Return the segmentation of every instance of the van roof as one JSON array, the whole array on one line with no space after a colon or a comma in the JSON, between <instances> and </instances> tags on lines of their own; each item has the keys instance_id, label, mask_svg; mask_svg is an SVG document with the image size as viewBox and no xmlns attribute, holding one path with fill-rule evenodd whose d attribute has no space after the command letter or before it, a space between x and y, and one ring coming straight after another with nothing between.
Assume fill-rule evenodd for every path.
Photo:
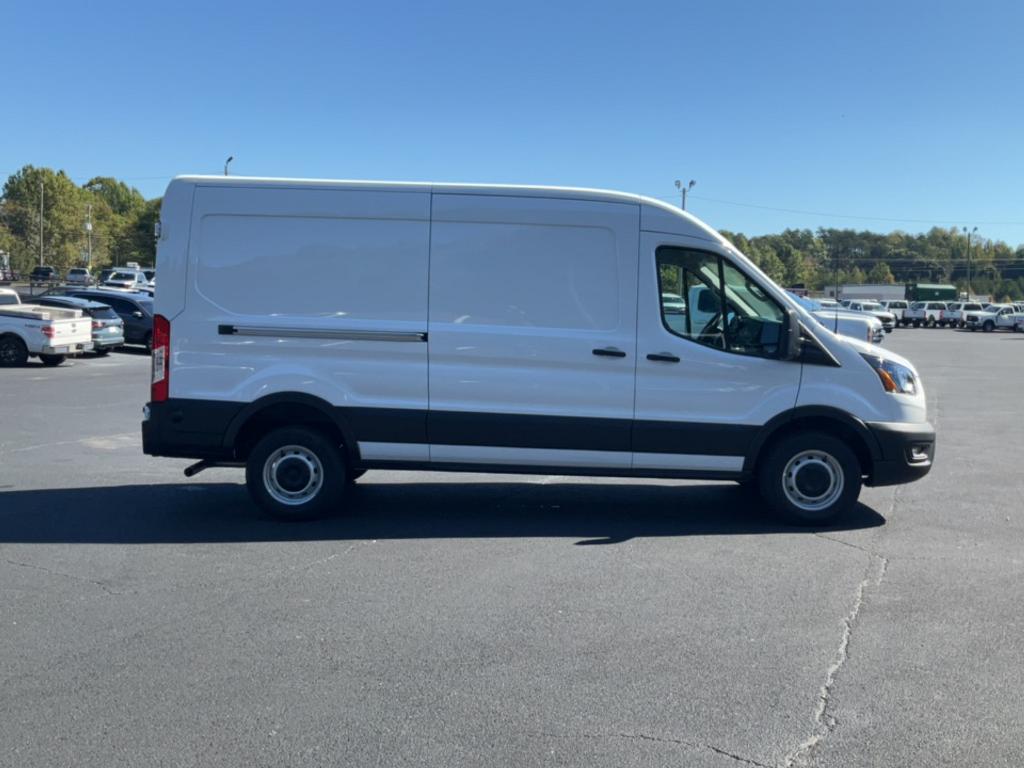
<instances>
[{"instance_id":1,"label":"van roof","mask_svg":"<svg viewBox=\"0 0 1024 768\"><path fill-rule=\"evenodd\" d=\"M431 191L452 194L507 195L583 200L640 205L642 209L641 229L686 235L729 245L715 230L691 214L663 201L645 196L613 190L557 186L495 184L309 179L210 175L181 175L173 178L171 184L182 183L202 186L359 189L363 190L423 192Z\"/></svg>"}]
</instances>

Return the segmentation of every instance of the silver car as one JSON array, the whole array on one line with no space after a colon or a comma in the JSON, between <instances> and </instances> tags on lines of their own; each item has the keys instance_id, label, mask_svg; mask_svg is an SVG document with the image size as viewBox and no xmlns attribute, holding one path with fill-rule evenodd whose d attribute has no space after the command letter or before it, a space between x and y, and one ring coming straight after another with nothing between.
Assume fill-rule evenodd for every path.
<instances>
[{"instance_id":1,"label":"silver car","mask_svg":"<svg viewBox=\"0 0 1024 768\"><path fill-rule=\"evenodd\" d=\"M92 283L92 276L87 268L73 268L68 271L66 278L66 284L80 286L90 286Z\"/></svg>"}]
</instances>

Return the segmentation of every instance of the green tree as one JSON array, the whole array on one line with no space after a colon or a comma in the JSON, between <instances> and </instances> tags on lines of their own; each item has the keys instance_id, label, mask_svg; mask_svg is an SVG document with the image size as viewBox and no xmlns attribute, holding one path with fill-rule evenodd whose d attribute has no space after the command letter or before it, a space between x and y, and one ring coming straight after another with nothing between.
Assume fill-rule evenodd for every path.
<instances>
[{"instance_id":1,"label":"green tree","mask_svg":"<svg viewBox=\"0 0 1024 768\"><path fill-rule=\"evenodd\" d=\"M3 189L4 225L15 241L11 249L13 266L21 272L30 271L32 264L39 264L40 244L40 196L43 200L42 221L42 261L64 272L71 266L81 263L85 242L85 201L83 193L64 172L27 165L7 179Z\"/></svg>"},{"instance_id":2,"label":"green tree","mask_svg":"<svg viewBox=\"0 0 1024 768\"><path fill-rule=\"evenodd\" d=\"M867 282L877 284L891 284L895 283L895 278L888 264L884 261L880 261L871 267L867 275Z\"/></svg>"}]
</instances>

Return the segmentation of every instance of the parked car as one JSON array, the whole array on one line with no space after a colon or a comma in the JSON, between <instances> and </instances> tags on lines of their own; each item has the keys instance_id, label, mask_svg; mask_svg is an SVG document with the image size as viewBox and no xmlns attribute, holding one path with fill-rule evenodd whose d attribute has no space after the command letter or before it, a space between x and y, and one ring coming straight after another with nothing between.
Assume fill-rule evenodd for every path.
<instances>
[{"instance_id":1,"label":"parked car","mask_svg":"<svg viewBox=\"0 0 1024 768\"><path fill-rule=\"evenodd\" d=\"M36 266L31 272L29 278L30 286L34 287L41 285L45 285L59 282L60 278L59 272L53 266Z\"/></svg>"},{"instance_id":2,"label":"parked car","mask_svg":"<svg viewBox=\"0 0 1024 768\"><path fill-rule=\"evenodd\" d=\"M940 313L939 323L952 327L963 328L965 324L964 317L966 312L977 312L983 309L981 303L971 302L954 302L947 304L947 310Z\"/></svg>"},{"instance_id":3,"label":"parked car","mask_svg":"<svg viewBox=\"0 0 1024 768\"><path fill-rule=\"evenodd\" d=\"M946 304L943 302L915 302L905 311L903 316L906 324L910 324L917 328L922 326L929 327L937 327L940 319L940 313L946 309Z\"/></svg>"},{"instance_id":4,"label":"parked car","mask_svg":"<svg viewBox=\"0 0 1024 768\"><path fill-rule=\"evenodd\" d=\"M71 268L66 276L65 283L68 285L91 286L92 282L92 276L87 268Z\"/></svg>"},{"instance_id":5,"label":"parked car","mask_svg":"<svg viewBox=\"0 0 1024 768\"><path fill-rule=\"evenodd\" d=\"M21 303L19 295L10 289L0 287L0 367L23 365L30 356L38 356L45 366L59 366L67 356L91 350L93 346L91 339L91 322L78 310Z\"/></svg>"},{"instance_id":6,"label":"parked car","mask_svg":"<svg viewBox=\"0 0 1024 768\"><path fill-rule=\"evenodd\" d=\"M994 304L981 311L973 311L965 314L965 326L972 331L976 331L980 328L987 333L998 329L1011 330L1016 330L1017 322L1021 315L1012 305L998 305Z\"/></svg>"},{"instance_id":7,"label":"parked car","mask_svg":"<svg viewBox=\"0 0 1024 768\"><path fill-rule=\"evenodd\" d=\"M846 306L850 311L862 312L874 316L881 322L886 333L892 333L896 326L896 316L891 312L884 309L879 302L864 300L853 300Z\"/></svg>"},{"instance_id":8,"label":"parked car","mask_svg":"<svg viewBox=\"0 0 1024 768\"><path fill-rule=\"evenodd\" d=\"M834 333L847 336L870 343L880 344L885 337L885 333L881 321L875 317L859 312L853 312L838 308L825 309L818 300L801 297L795 297L796 301L813 315L819 323Z\"/></svg>"},{"instance_id":9,"label":"parked car","mask_svg":"<svg viewBox=\"0 0 1024 768\"><path fill-rule=\"evenodd\" d=\"M244 464L250 493L270 514L299 518L343 511L349 479L370 468L506 472L708 478L757 483L769 506L793 521L817 525L854 506L862 485L896 484L923 477L931 467L935 438L918 373L898 354L832 333L709 226L661 201L618 193L564 188L260 180L210 176L174 178L163 197L157 259L161 281L156 301L151 388L142 426L143 450L148 455L196 458L189 475L211 466ZM666 292L685 298L690 321L674 328L660 298Z\"/></svg>"},{"instance_id":10,"label":"parked car","mask_svg":"<svg viewBox=\"0 0 1024 768\"><path fill-rule=\"evenodd\" d=\"M148 281L142 271L130 270L119 270L113 272L104 280L102 284L107 287L123 288L136 290L141 287L146 285Z\"/></svg>"},{"instance_id":11,"label":"parked car","mask_svg":"<svg viewBox=\"0 0 1024 768\"><path fill-rule=\"evenodd\" d=\"M903 316L904 310L909 309L909 302L905 300L889 300L879 302L884 309L894 315L895 323L897 327L904 325L905 323Z\"/></svg>"},{"instance_id":12,"label":"parked car","mask_svg":"<svg viewBox=\"0 0 1024 768\"><path fill-rule=\"evenodd\" d=\"M95 288L87 290L68 290L66 295L82 298L108 305L123 320L125 343L144 345L147 349L151 349L153 320L153 298L143 293Z\"/></svg>"},{"instance_id":13,"label":"parked car","mask_svg":"<svg viewBox=\"0 0 1024 768\"><path fill-rule=\"evenodd\" d=\"M93 350L96 355L106 355L113 349L125 343L124 322L109 305L86 299L73 296L66 296L47 295L34 300L37 305L77 309L91 318Z\"/></svg>"}]
</instances>

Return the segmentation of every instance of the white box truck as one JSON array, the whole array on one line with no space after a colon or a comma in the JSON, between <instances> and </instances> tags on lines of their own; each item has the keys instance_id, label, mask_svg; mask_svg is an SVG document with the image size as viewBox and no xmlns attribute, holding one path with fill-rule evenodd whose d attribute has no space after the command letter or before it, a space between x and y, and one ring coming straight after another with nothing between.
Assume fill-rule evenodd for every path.
<instances>
[{"instance_id":1,"label":"white box truck","mask_svg":"<svg viewBox=\"0 0 1024 768\"><path fill-rule=\"evenodd\" d=\"M772 507L791 521L819 525L853 506L863 485L901 484L924 476L931 467L935 441L919 376L909 361L881 348L832 334L716 232L692 216L653 199L615 192L567 188L197 177L174 178L163 200L157 258L161 285L155 299L152 388L142 427L145 453L195 459L190 475L210 466L244 466L251 495L270 513L305 518L344 508L346 484L369 469L386 468L716 479L755 484Z\"/></svg>"}]
</instances>

